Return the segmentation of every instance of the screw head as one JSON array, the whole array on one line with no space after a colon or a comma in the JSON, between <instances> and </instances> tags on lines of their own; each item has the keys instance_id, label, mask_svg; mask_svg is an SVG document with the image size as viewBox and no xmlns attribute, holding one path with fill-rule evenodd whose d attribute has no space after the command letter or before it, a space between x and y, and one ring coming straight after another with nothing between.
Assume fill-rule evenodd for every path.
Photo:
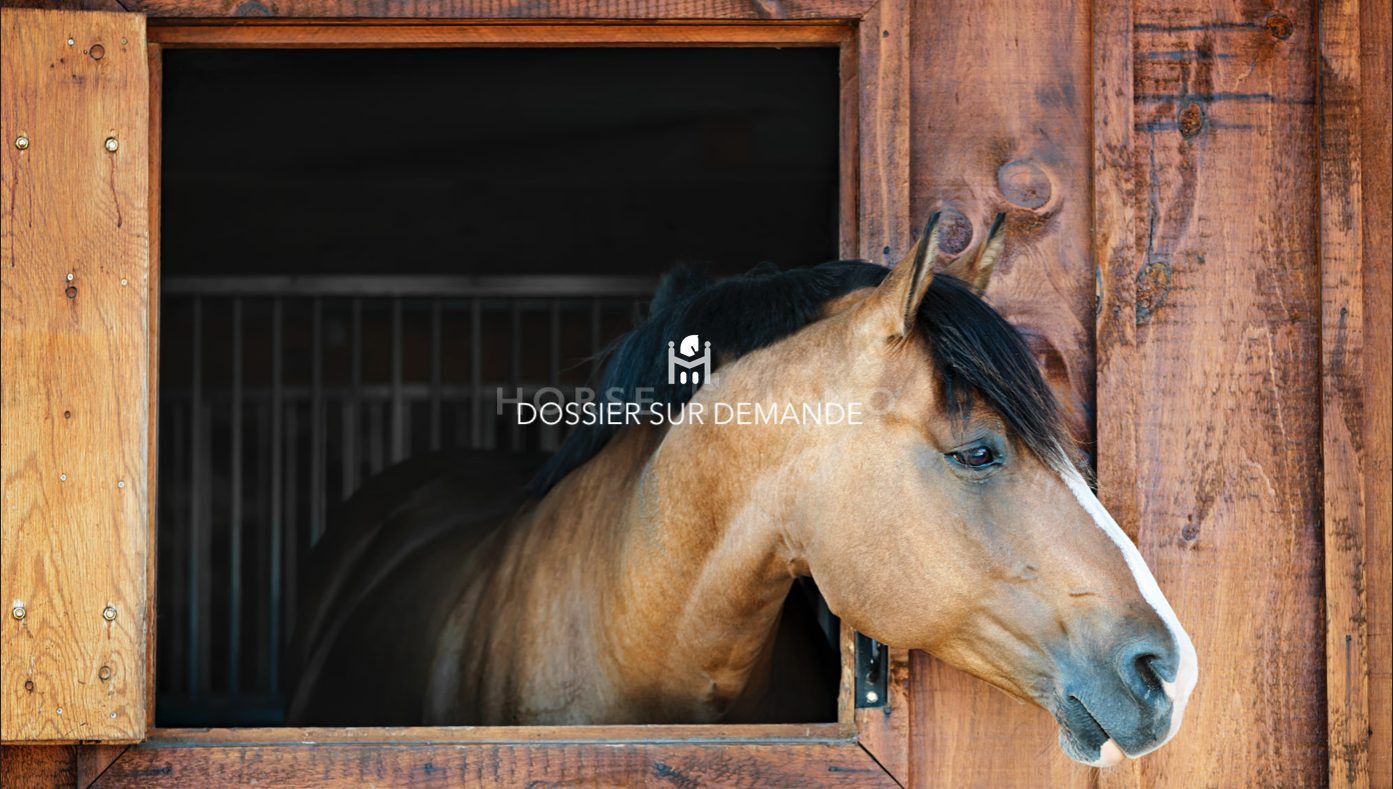
<instances>
[{"instance_id":1,"label":"screw head","mask_svg":"<svg viewBox=\"0 0 1393 789\"><path fill-rule=\"evenodd\" d=\"M22 150L28 149L30 142L29 138L25 135L20 135L15 139L14 144L17 149Z\"/></svg>"},{"instance_id":2,"label":"screw head","mask_svg":"<svg viewBox=\"0 0 1393 789\"><path fill-rule=\"evenodd\" d=\"M120 283L123 287L124 286L128 285L128 279L126 278L122 278L120 279Z\"/></svg>"},{"instance_id":3,"label":"screw head","mask_svg":"<svg viewBox=\"0 0 1393 789\"><path fill-rule=\"evenodd\" d=\"M109 137L105 140L104 147L109 152L116 152L119 147L119 141L114 137Z\"/></svg>"},{"instance_id":4,"label":"screw head","mask_svg":"<svg viewBox=\"0 0 1393 789\"><path fill-rule=\"evenodd\" d=\"M75 45L75 39L71 37L70 36L67 40L67 45L71 46Z\"/></svg>"},{"instance_id":5,"label":"screw head","mask_svg":"<svg viewBox=\"0 0 1393 789\"><path fill-rule=\"evenodd\" d=\"M67 281L74 281L75 277L76 276L72 273L68 273L66 276Z\"/></svg>"},{"instance_id":6,"label":"screw head","mask_svg":"<svg viewBox=\"0 0 1393 789\"><path fill-rule=\"evenodd\" d=\"M117 615L117 611L115 607L109 605L102 610L102 618L109 622L116 620Z\"/></svg>"},{"instance_id":7,"label":"screw head","mask_svg":"<svg viewBox=\"0 0 1393 789\"><path fill-rule=\"evenodd\" d=\"M17 603L13 605L11 613L13 618L17 620L22 620L26 617L27 613L26 609L23 603Z\"/></svg>"},{"instance_id":8,"label":"screw head","mask_svg":"<svg viewBox=\"0 0 1393 789\"><path fill-rule=\"evenodd\" d=\"M865 700L869 703L877 703L879 699L878 693L874 691L867 691L865 695Z\"/></svg>"},{"instance_id":9,"label":"screw head","mask_svg":"<svg viewBox=\"0 0 1393 789\"><path fill-rule=\"evenodd\" d=\"M65 473L60 473L60 481L65 482L67 481L68 477Z\"/></svg>"},{"instance_id":10,"label":"screw head","mask_svg":"<svg viewBox=\"0 0 1393 789\"><path fill-rule=\"evenodd\" d=\"M126 487L126 483L122 480L118 480L117 485L118 489L123 489Z\"/></svg>"},{"instance_id":11,"label":"screw head","mask_svg":"<svg viewBox=\"0 0 1393 789\"><path fill-rule=\"evenodd\" d=\"M111 667L107 666L102 666L99 670L98 675L101 680L105 681L110 679L112 675Z\"/></svg>"}]
</instances>

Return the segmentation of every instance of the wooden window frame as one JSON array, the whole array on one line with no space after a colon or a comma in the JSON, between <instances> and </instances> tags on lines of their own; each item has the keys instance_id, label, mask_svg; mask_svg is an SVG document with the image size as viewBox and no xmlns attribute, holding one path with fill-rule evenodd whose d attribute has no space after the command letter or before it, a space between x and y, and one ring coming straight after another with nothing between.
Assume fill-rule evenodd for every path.
<instances>
[{"instance_id":1,"label":"wooden window frame","mask_svg":"<svg viewBox=\"0 0 1393 789\"><path fill-rule=\"evenodd\" d=\"M304 728L278 727L207 729L154 728L153 627L149 662L148 739L117 754L101 775L114 780L160 778L174 783L280 781L314 773L336 780L587 780L628 783L659 779L721 782L735 776L778 783L903 782L907 776L909 719L908 652L892 650L889 703L881 708L857 709L853 701L854 634L843 626L841 683L836 722L809 724L733 725ZM543 10L546 14L574 14L572 19L341 19L328 16L331 4L308 0L276 4L279 13L296 19L159 18L158 14L193 10L200 16L210 4L134 3L134 10L149 11L148 41L151 79L152 347L158 346L158 188L162 51L179 48L715 47L838 47L840 54L839 254L888 264L909 243L909 85L907 0L817 2L786 19L761 19L756 5L734 13L719 2L675 19L662 1L629 3L622 21L588 18L589 2ZM412 11L429 18L437 9L435 3L404 3L383 13ZM152 400L157 386L152 360Z\"/></svg>"}]
</instances>

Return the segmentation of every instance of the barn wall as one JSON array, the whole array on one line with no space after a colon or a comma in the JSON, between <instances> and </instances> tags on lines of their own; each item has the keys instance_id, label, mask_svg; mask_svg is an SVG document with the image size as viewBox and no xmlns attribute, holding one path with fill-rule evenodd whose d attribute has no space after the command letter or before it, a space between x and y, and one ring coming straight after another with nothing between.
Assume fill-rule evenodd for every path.
<instances>
[{"instance_id":1,"label":"barn wall","mask_svg":"<svg viewBox=\"0 0 1393 789\"><path fill-rule=\"evenodd\" d=\"M1100 775L1066 761L1055 743L1055 725L1044 712L1015 703L923 655L914 657L912 779L918 785L1318 783L1327 775L1321 470L1321 274L1318 239L1316 16L1312 1L1271 8L1238 0L1099 0L1036 7L1004 3L915 5L914 30L912 199L916 213L952 204L972 218L997 205L1007 208L1030 248L1011 257L987 295L1028 333L1054 386L1086 431L1092 427L1094 336L1097 365L1096 453L1102 498L1138 543L1200 650L1201 680L1180 735L1166 750ZM1094 261L1101 296L1095 334Z\"/></svg>"}]
</instances>

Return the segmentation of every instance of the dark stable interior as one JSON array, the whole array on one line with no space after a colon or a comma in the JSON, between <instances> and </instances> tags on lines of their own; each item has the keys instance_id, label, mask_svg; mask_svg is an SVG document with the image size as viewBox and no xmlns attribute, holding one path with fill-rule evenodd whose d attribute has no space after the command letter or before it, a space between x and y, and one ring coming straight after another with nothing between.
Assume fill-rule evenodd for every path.
<instances>
[{"instance_id":1,"label":"dark stable interior","mask_svg":"<svg viewBox=\"0 0 1393 789\"><path fill-rule=\"evenodd\" d=\"M506 452L552 450L565 434L496 420L490 393L505 385L574 387L588 381L597 352L641 318L652 283L674 263L692 263L722 275L740 273L763 261L806 266L838 256L838 52L834 49L679 49L171 50L163 54L158 591L156 724L163 726L281 725L293 679L281 662L294 618L295 594L315 542L363 480L396 462L428 451L470 448ZM463 278L448 292L389 297L373 290L315 292L316 284L345 274L383 284L422 276L509 278L518 292L472 291ZM835 720L838 657L830 614L806 607L790 614L826 631L826 649L809 658L827 680L808 687L826 698L820 720ZM625 279L627 289L584 291L585 279ZM558 275L582 280L561 296L547 290ZM791 599L815 599L811 584L798 584Z\"/></svg>"},{"instance_id":2,"label":"dark stable interior","mask_svg":"<svg viewBox=\"0 0 1393 789\"><path fill-rule=\"evenodd\" d=\"M163 265L165 275L314 273L551 274L655 274L678 262L706 264L721 273L742 272L761 260L800 266L836 257L838 54L830 49L459 49L311 51L169 51L164 56Z\"/></svg>"}]
</instances>

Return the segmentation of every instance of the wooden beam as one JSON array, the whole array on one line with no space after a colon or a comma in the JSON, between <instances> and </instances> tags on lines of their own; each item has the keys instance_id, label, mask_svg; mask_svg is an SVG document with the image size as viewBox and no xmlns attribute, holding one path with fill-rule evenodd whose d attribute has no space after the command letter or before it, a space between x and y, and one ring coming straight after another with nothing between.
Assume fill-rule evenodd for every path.
<instances>
[{"instance_id":1,"label":"wooden beam","mask_svg":"<svg viewBox=\"0 0 1393 789\"><path fill-rule=\"evenodd\" d=\"M124 0L129 9L155 18L168 17L197 18L378 19L489 19L512 20L543 19L614 20L697 20L858 19L865 15L874 0L650 0Z\"/></svg>"},{"instance_id":2,"label":"wooden beam","mask_svg":"<svg viewBox=\"0 0 1393 789\"><path fill-rule=\"evenodd\" d=\"M5 174L0 190L0 368L0 436L0 541L0 595L6 610L0 625L0 741L139 740L147 720L147 641L150 616L149 386L150 382L148 188L149 81L144 18L133 14L3 9L0 148Z\"/></svg>"},{"instance_id":3,"label":"wooden beam","mask_svg":"<svg viewBox=\"0 0 1393 789\"><path fill-rule=\"evenodd\" d=\"M559 47L836 47L850 36L850 25L832 22L784 22L756 24L510 24L284 24L153 24L149 30L150 40L166 48L289 48L297 49L350 48Z\"/></svg>"},{"instance_id":4,"label":"wooden beam","mask_svg":"<svg viewBox=\"0 0 1393 789\"><path fill-rule=\"evenodd\" d=\"M1104 774L1108 782L1186 785L1319 784L1326 777L1325 672L1320 467L1320 282L1316 163L1316 12L1310 0L1283 5L1278 12L1236 0L1097 0L1094 81L1095 208L1102 297L1098 322L1098 448L1100 495L1141 549L1199 652L1199 683L1176 739L1154 754Z\"/></svg>"},{"instance_id":5,"label":"wooden beam","mask_svg":"<svg viewBox=\"0 0 1393 789\"><path fill-rule=\"evenodd\" d=\"M945 251L972 255L999 211L1007 213L1007 248L986 293L987 300L1024 333L1066 413L1073 435L1086 447L1092 443L1094 270L1090 252L1089 151L1089 5L1075 2L1024 4L1003 0L917 6L911 30L917 53L912 61L912 215L920 221L932 211L942 211ZM1069 762L1057 745L1057 727L1050 716L919 652L912 662L914 731L911 782L916 785L1051 785L1088 778L1088 770Z\"/></svg>"},{"instance_id":6,"label":"wooden beam","mask_svg":"<svg viewBox=\"0 0 1393 789\"><path fill-rule=\"evenodd\" d=\"M600 744L550 742L533 744L427 745L237 745L222 747L135 746L124 753L99 779L95 786L212 786L249 785L343 786L348 784L395 785L423 782L441 785L502 786L582 783L588 785L672 785L895 786L893 779L856 743L794 745L647 743Z\"/></svg>"},{"instance_id":7,"label":"wooden beam","mask_svg":"<svg viewBox=\"0 0 1393 789\"><path fill-rule=\"evenodd\" d=\"M1325 540L1326 686L1330 786L1389 786L1390 509L1390 420L1389 243L1389 5L1387 0L1331 0L1319 6L1320 97L1320 250L1322 309L1322 445Z\"/></svg>"}]
</instances>

